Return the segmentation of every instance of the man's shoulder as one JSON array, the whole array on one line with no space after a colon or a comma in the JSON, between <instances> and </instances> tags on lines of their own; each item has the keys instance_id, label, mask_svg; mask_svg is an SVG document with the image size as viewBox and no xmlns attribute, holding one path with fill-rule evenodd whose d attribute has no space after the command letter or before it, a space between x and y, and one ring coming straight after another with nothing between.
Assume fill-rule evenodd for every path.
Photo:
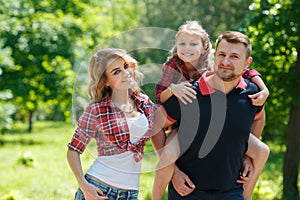
<instances>
[{"instance_id":1,"label":"man's shoulder","mask_svg":"<svg viewBox=\"0 0 300 200\"><path fill-rule=\"evenodd\" d=\"M249 81L251 80L245 79L244 80L247 85L246 89L247 91L255 93L259 91L259 89L257 85L253 82Z\"/></svg>"},{"instance_id":2,"label":"man's shoulder","mask_svg":"<svg viewBox=\"0 0 300 200\"><path fill-rule=\"evenodd\" d=\"M190 82L192 86L193 89L197 91L198 89L199 91L199 83L200 79L196 79Z\"/></svg>"}]
</instances>

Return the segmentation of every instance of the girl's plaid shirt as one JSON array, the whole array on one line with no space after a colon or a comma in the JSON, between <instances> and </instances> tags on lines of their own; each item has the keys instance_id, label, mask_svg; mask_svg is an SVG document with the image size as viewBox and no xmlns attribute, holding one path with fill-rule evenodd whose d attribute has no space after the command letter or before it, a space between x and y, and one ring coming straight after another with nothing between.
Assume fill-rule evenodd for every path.
<instances>
[{"instance_id":1,"label":"girl's plaid shirt","mask_svg":"<svg viewBox=\"0 0 300 200\"><path fill-rule=\"evenodd\" d=\"M134 152L134 157L136 162L140 161L144 155L143 149L147 141L151 135L151 129L153 126L153 117L156 105L152 103L149 97L143 94L138 95L134 94L131 97L135 100L138 111L144 114L148 120L148 132L136 143L131 143L129 129L124 113L117 107L113 104L110 97L104 98L101 102L92 104L89 105L81 116L78 121L78 126L68 147L82 154L93 137L96 140L98 156L105 156L119 154L126 151L130 151Z\"/></svg>"},{"instance_id":2,"label":"girl's plaid shirt","mask_svg":"<svg viewBox=\"0 0 300 200\"><path fill-rule=\"evenodd\" d=\"M192 79L189 75L188 69L187 68L185 64L177 57L174 57L170 59L163 65L162 70L162 74L161 78L157 84L156 85L156 102L157 104L161 104L160 98L160 94L172 83L176 84L186 80L191 81Z\"/></svg>"}]
</instances>

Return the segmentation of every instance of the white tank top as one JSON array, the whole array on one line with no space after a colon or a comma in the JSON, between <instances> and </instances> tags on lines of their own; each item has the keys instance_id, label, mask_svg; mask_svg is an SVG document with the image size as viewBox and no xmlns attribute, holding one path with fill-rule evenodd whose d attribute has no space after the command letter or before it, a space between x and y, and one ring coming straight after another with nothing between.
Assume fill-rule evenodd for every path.
<instances>
[{"instance_id":1,"label":"white tank top","mask_svg":"<svg viewBox=\"0 0 300 200\"><path fill-rule=\"evenodd\" d=\"M120 188L138 190L139 186L139 181L141 166L142 162L136 162L134 159L134 153L130 151L126 151L126 152L119 154L108 156L101 156L96 159L86 173L93 176L107 184ZM148 122L146 117L143 113L140 116L132 118L126 118L128 124L130 135L130 142L135 143L148 131Z\"/></svg>"}]
</instances>

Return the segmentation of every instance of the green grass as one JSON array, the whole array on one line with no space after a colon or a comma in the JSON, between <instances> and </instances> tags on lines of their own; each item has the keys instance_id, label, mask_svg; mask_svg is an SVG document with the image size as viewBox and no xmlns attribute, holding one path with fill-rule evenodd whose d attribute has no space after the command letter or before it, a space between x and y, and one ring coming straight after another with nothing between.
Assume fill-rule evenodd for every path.
<instances>
[{"instance_id":1,"label":"green grass","mask_svg":"<svg viewBox=\"0 0 300 200\"><path fill-rule=\"evenodd\" d=\"M74 128L72 125L60 122L38 122L34 124L34 130L32 134L25 131L26 127L24 126L18 126L16 131L9 134L5 134L1 136L0 155L1 160L0 165L0 175L1 179L0 186L0 197L10 193L15 193L18 198L16 199L47 199L51 200L66 199L71 199L76 189L76 183L68 167L66 159L66 146ZM34 161L34 165L30 166L24 165L18 162L19 158L25 153L30 153Z\"/></svg>"},{"instance_id":2,"label":"green grass","mask_svg":"<svg viewBox=\"0 0 300 200\"><path fill-rule=\"evenodd\" d=\"M10 199L21 200L38 200L42 199L53 200L72 200L77 188L77 183L66 161L66 155L67 145L70 140L76 126L62 122L41 122L39 121L34 123L34 128L32 133L28 133L24 124L17 124L15 130L0 136L0 175L1 179L0 184L0 200L6 200ZM254 193L254 200L270 200L279 199L282 194L282 173L283 153L284 148L277 145L269 144L271 148L271 154L268 162L260 178ZM148 142L142 168L139 199L144 200L150 200L154 174L153 173L157 161L157 157L153 151L150 142ZM85 171L88 168L96 157L95 144L91 143L86 151L82 156L82 163ZM11 196L15 198L7 198Z\"/></svg>"},{"instance_id":3,"label":"green grass","mask_svg":"<svg viewBox=\"0 0 300 200\"><path fill-rule=\"evenodd\" d=\"M76 126L62 122L41 122L39 121L34 123L34 128L32 133L27 133L25 124L17 124L16 129L6 134L0 135L0 175L1 179L0 184L0 199L10 199L23 200L27 199L34 200L39 200L43 199L52 200L72 200L78 186L76 181L67 163L66 156L67 145L73 133ZM153 182L153 170L157 162L157 158L151 147L151 143L149 142L146 155L147 159L144 160L142 170L140 199L150 199L151 195L151 190ZM90 145L82 156L82 164L85 171L88 168L96 157L95 144ZM28 164L18 161L21 158L29 160ZM10 196L15 198L7 198Z\"/></svg>"}]
</instances>

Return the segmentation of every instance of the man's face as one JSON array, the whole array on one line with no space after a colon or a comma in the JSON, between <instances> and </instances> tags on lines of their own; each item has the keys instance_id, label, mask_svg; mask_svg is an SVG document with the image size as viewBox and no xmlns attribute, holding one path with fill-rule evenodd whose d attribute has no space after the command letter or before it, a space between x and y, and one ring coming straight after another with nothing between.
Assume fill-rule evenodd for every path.
<instances>
[{"instance_id":1,"label":"man's face","mask_svg":"<svg viewBox=\"0 0 300 200\"><path fill-rule=\"evenodd\" d=\"M214 54L215 58L214 63L215 61L214 69L217 75L224 81L232 81L238 79L239 79L242 74L244 69L248 67L251 63L252 61L252 57L246 58L246 50L245 46L241 43L230 43L225 40L222 40L219 44L217 49L215 53Z\"/></svg>"}]
</instances>

